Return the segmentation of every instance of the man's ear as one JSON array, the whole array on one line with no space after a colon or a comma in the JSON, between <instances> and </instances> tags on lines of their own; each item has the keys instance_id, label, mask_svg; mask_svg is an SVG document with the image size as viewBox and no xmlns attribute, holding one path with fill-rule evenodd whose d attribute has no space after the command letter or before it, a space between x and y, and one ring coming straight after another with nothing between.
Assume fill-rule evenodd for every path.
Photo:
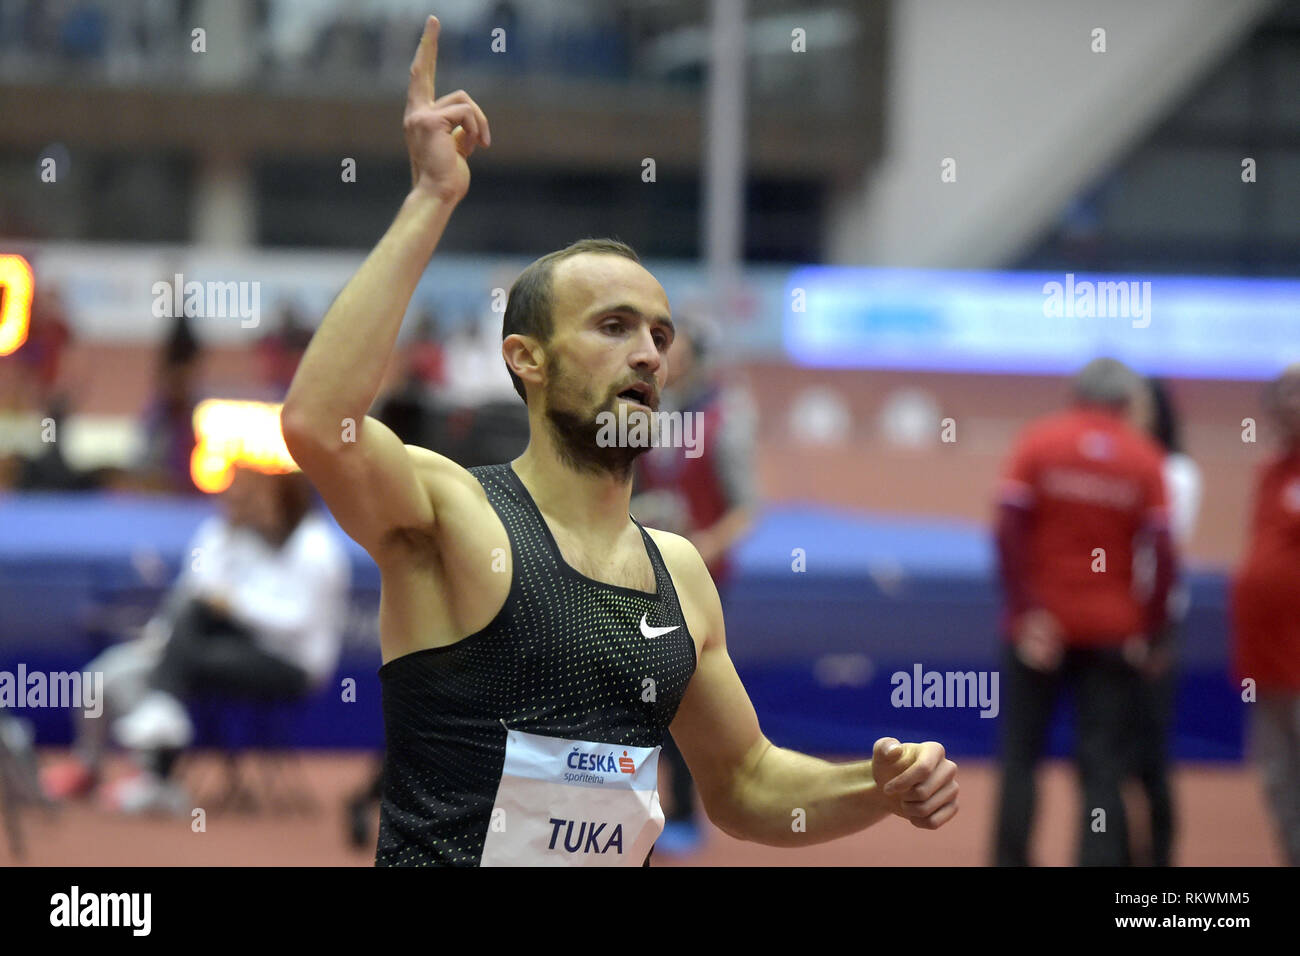
<instances>
[{"instance_id":1,"label":"man's ear","mask_svg":"<svg viewBox=\"0 0 1300 956\"><path fill-rule=\"evenodd\" d=\"M531 336L515 333L506 337L502 343L502 355L507 365L524 383L540 386L544 379L545 350L541 343Z\"/></svg>"}]
</instances>

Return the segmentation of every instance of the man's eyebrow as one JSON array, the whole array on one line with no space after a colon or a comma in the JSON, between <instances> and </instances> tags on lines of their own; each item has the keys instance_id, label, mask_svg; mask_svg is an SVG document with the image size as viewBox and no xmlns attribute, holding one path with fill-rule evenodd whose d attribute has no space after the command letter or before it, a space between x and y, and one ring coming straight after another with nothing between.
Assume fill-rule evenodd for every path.
<instances>
[{"instance_id":1,"label":"man's eyebrow","mask_svg":"<svg viewBox=\"0 0 1300 956\"><path fill-rule=\"evenodd\" d=\"M676 330L671 318L666 315L660 315L648 317L637 308L629 304L624 303L596 310L593 314L598 317L612 313L622 313L632 315L643 320L648 319L653 322L663 325L675 336Z\"/></svg>"}]
</instances>

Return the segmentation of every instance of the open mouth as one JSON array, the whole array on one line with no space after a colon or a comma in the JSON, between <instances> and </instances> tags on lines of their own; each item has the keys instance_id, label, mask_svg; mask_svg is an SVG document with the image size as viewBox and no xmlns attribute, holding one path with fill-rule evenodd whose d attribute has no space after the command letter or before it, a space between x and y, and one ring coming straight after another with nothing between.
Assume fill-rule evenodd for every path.
<instances>
[{"instance_id":1,"label":"open mouth","mask_svg":"<svg viewBox=\"0 0 1300 956\"><path fill-rule=\"evenodd\" d=\"M617 397L632 402L642 405L650 409L653 396L653 391L651 387L643 383L638 383L627 388L620 392Z\"/></svg>"}]
</instances>

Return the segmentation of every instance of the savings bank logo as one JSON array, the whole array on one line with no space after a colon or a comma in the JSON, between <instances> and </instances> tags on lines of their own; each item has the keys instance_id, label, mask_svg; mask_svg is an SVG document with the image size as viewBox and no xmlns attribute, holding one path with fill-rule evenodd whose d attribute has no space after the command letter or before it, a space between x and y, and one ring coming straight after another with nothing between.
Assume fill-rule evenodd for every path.
<instances>
[{"instance_id":1,"label":"savings bank logo","mask_svg":"<svg viewBox=\"0 0 1300 956\"><path fill-rule=\"evenodd\" d=\"M635 763L625 749L620 756L613 751L586 753L574 746L565 759L565 771L563 775L566 781L604 782L603 774L635 774Z\"/></svg>"}]
</instances>

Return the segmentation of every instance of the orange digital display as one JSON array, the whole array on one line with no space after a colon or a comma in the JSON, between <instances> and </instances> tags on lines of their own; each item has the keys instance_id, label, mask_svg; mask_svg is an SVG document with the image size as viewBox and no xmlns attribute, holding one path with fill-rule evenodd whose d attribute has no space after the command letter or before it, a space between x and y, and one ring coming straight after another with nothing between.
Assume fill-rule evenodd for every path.
<instances>
[{"instance_id":1,"label":"orange digital display","mask_svg":"<svg viewBox=\"0 0 1300 956\"><path fill-rule=\"evenodd\" d=\"M12 354L27 341L34 286L33 272L25 257L13 254L2 254L0 258L0 357Z\"/></svg>"},{"instance_id":2,"label":"orange digital display","mask_svg":"<svg viewBox=\"0 0 1300 956\"><path fill-rule=\"evenodd\" d=\"M285 446L280 425L281 404L237 400L209 399L199 403L194 413L193 424L197 443L191 458L191 475L196 486L205 493L220 493L230 486L235 466L247 467L264 473L281 474L299 470Z\"/></svg>"}]
</instances>

